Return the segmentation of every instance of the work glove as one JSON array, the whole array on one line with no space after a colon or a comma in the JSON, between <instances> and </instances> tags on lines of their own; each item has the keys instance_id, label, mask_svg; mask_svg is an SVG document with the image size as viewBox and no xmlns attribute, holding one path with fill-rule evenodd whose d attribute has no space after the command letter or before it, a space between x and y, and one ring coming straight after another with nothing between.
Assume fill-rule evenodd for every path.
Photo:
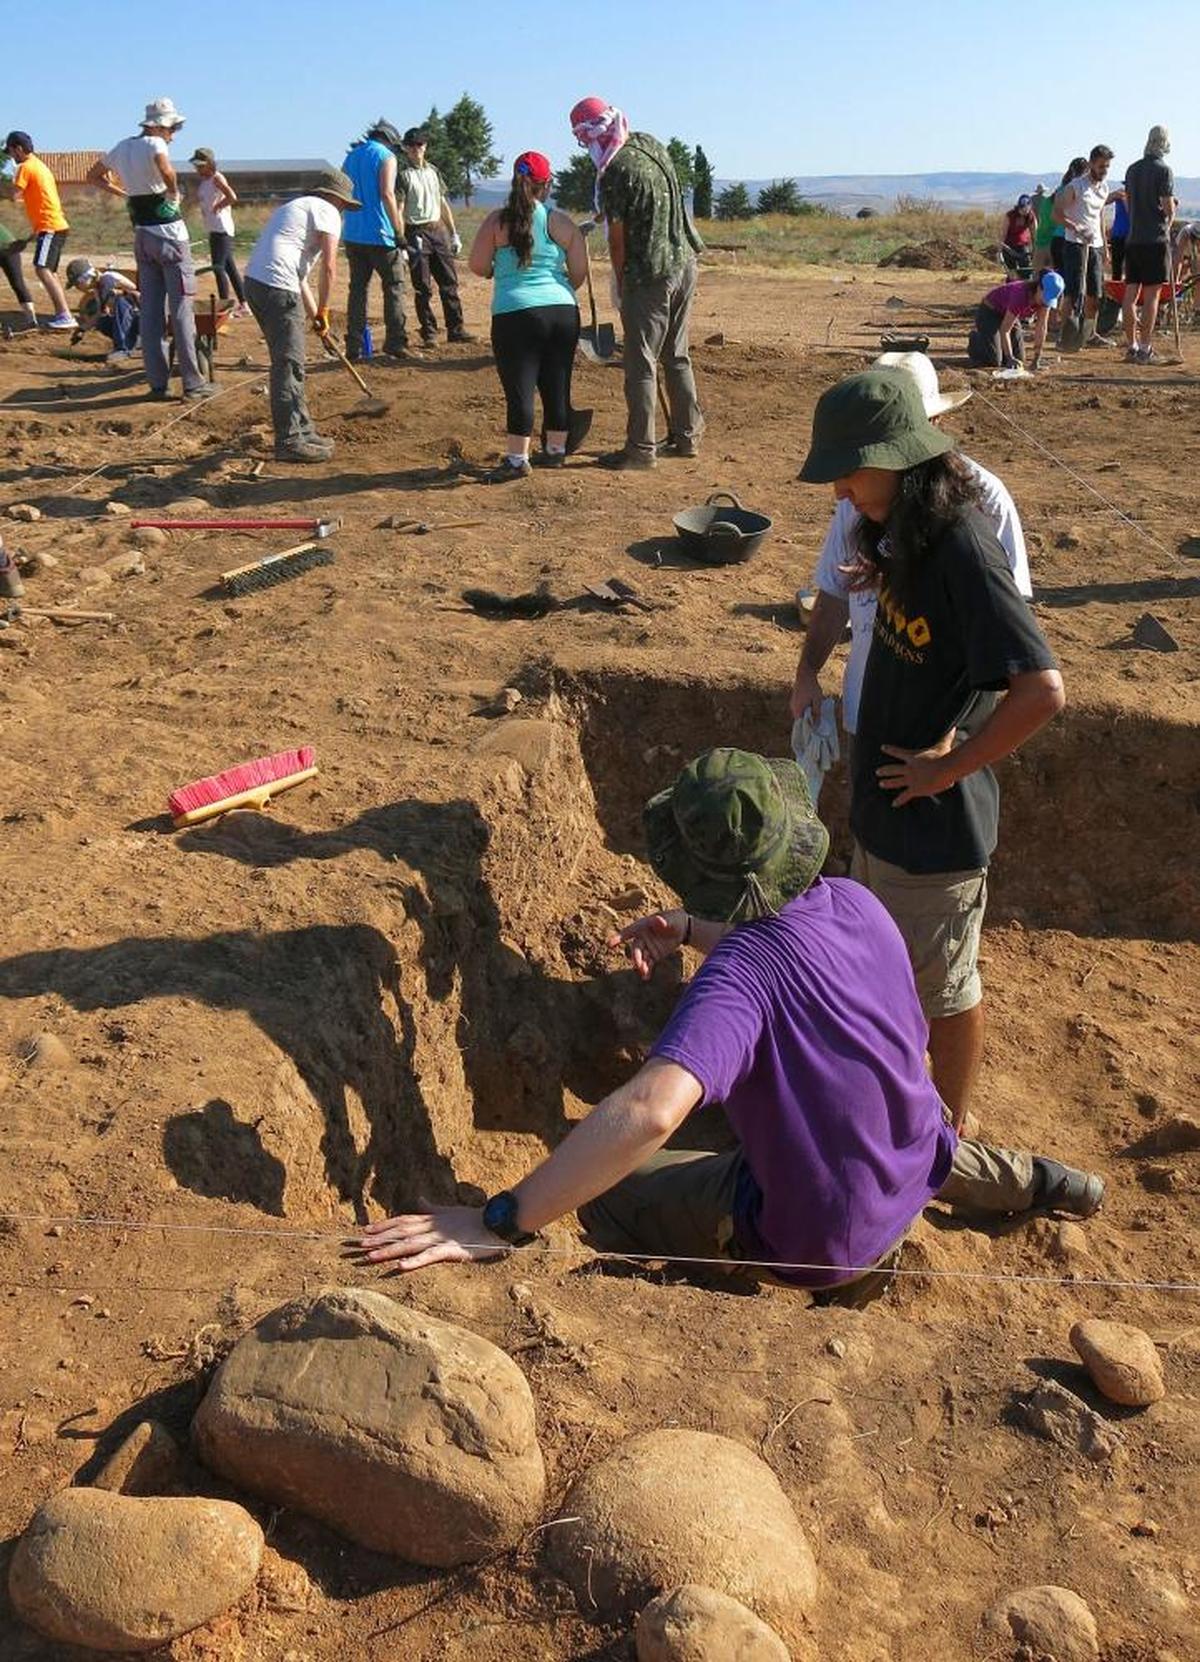
<instances>
[{"instance_id":1,"label":"work glove","mask_svg":"<svg viewBox=\"0 0 1200 1662\"><path fill-rule=\"evenodd\" d=\"M325 307L317 310L314 316L313 325L317 335L324 336L328 334L331 326L330 310Z\"/></svg>"},{"instance_id":2,"label":"work glove","mask_svg":"<svg viewBox=\"0 0 1200 1662\"><path fill-rule=\"evenodd\" d=\"M461 237L455 230L450 239L450 247L452 255L456 256L461 253L463 245Z\"/></svg>"},{"instance_id":3,"label":"work glove","mask_svg":"<svg viewBox=\"0 0 1200 1662\"><path fill-rule=\"evenodd\" d=\"M815 724L809 708L793 724L791 742L793 753L804 776L814 808L817 804L824 776L839 758L840 748L837 731L835 699L827 695L822 701L820 715Z\"/></svg>"}]
</instances>

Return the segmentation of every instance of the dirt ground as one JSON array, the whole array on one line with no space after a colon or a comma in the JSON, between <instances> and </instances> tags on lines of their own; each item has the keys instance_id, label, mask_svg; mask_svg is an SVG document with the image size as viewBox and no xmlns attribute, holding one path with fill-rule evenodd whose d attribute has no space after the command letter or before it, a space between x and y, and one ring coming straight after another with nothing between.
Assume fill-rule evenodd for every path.
<instances>
[{"instance_id":1,"label":"dirt ground","mask_svg":"<svg viewBox=\"0 0 1200 1662\"><path fill-rule=\"evenodd\" d=\"M766 274L727 265L705 271L696 312L697 369L709 425L702 458L627 477L595 470L591 456L623 435L620 371L581 367L575 401L597 409L586 455L516 486L483 486L453 461L492 458L503 412L486 346L443 347L425 363L371 376L393 407L381 421L352 418L357 392L339 370L313 367L312 408L339 448L331 464L295 470L272 462L255 328L236 324L220 345L221 398L199 410L145 403L142 384L48 338L0 345L0 503L39 506L36 524L0 522L8 545L59 562L26 580L27 602L111 608L117 624L69 628L30 621L0 633L0 850L6 911L0 985L0 1534L11 1540L50 1491L89 1475L135 1420L153 1413L184 1434L208 1364L259 1315L301 1288L376 1280L342 1258L337 1231L423 1197L471 1196L513 1180L636 1063L670 1006L672 980L644 989L602 943L614 919L666 898L642 860L639 806L694 751L726 742L786 754L788 689L800 640L792 595L811 575L829 496L795 481L817 395L895 329L930 333L945 380L961 385L967 317L987 278L911 272ZM1088 351L1016 386L973 377L977 394L948 424L1014 491L1028 533L1038 614L1066 674L1067 712L1001 772L1004 806L983 961L991 1023L979 1111L986 1133L1102 1170L1109 1200L1082 1236L1049 1220L980 1232L931 1214L918 1228L897 1294L863 1313L813 1310L783 1289L743 1296L666 1276L602 1273L564 1224L516 1260L385 1281L394 1297L473 1327L513 1353L536 1393L554 1515L572 1475L626 1434L672 1423L721 1432L763 1452L796 1505L821 1569L810 1656L831 1662L1010 1656L978 1623L1001 1592L1046 1581L1074 1588L1096 1612L1106 1662L1200 1658L1200 1153L1156 1154L1155 1126L1196 1102L1197 1083L1200 560L1200 336L1190 336L1185 366L1129 371L1115 352ZM540 1536L473 1572L443 1576L393 1563L250 1500L278 1552L304 1572L172 1647L176 1662L632 1658L630 1634L589 1623L540 1562ZM213 591L217 573L297 540L295 534L179 534L143 549L145 572L109 581L95 570L133 545L109 501L139 510L342 515L333 565L232 604ZM177 835L163 814L171 788L254 755L312 743L321 778L256 815ZM1067 1329L1089 1312L1140 1322L1161 1348L1169 1395L1143 1414L1104 1408L1073 1361ZM679 560L670 516L722 486L774 517L775 531L752 563L712 571ZM1099 1467L1022 1430L1015 1407L1040 1377L1061 1379L1119 1423L1124 1449ZM582 600L534 621L487 621L462 605L462 588L549 589L566 602L611 575L633 583L655 610L614 613ZM19 1628L0 1595L0 1655L32 1662L70 1655ZM1177 652L1138 649L1130 626L1148 610L1171 631ZM379 526L396 514L481 523L413 536ZM845 858L845 795L837 778L823 802ZM486 289L469 281L468 322L486 335ZM511 716L484 713L507 685L524 694Z\"/></svg>"}]
</instances>

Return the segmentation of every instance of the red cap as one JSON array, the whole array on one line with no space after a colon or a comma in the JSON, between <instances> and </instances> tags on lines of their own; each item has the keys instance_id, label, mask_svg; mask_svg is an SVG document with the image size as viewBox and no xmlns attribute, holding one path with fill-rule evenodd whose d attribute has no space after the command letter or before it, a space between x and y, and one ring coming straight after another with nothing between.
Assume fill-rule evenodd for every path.
<instances>
[{"instance_id":1,"label":"red cap","mask_svg":"<svg viewBox=\"0 0 1200 1662\"><path fill-rule=\"evenodd\" d=\"M573 128L583 123L587 123L602 117L609 107L606 101L596 96L591 96L583 99L576 104L570 114L570 123Z\"/></svg>"},{"instance_id":2,"label":"red cap","mask_svg":"<svg viewBox=\"0 0 1200 1662\"><path fill-rule=\"evenodd\" d=\"M537 185L549 182L552 176L551 164L547 157L539 152L528 151L521 154L514 164L514 175L528 175Z\"/></svg>"}]
</instances>

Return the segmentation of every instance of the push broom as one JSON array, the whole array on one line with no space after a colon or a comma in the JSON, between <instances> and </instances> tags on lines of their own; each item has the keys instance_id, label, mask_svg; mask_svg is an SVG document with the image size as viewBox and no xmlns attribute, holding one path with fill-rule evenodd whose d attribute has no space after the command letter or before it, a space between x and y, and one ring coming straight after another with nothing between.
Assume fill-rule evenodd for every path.
<instances>
[{"instance_id":1,"label":"push broom","mask_svg":"<svg viewBox=\"0 0 1200 1662\"><path fill-rule=\"evenodd\" d=\"M261 811L268 808L273 797L316 776L318 772L313 747L304 747L255 760L184 786L169 794L168 805L175 828L184 829L236 809L253 808Z\"/></svg>"}]
</instances>

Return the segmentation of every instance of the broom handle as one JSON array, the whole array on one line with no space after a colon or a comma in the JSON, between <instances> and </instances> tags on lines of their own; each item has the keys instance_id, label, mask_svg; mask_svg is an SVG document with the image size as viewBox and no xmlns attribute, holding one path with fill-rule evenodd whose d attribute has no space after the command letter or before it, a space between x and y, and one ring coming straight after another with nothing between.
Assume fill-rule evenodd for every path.
<instances>
[{"instance_id":1,"label":"broom handle","mask_svg":"<svg viewBox=\"0 0 1200 1662\"><path fill-rule=\"evenodd\" d=\"M590 256L587 242L585 237L584 241L586 268L586 276L592 333L594 341L597 335L598 325Z\"/></svg>"},{"instance_id":2,"label":"broom handle","mask_svg":"<svg viewBox=\"0 0 1200 1662\"><path fill-rule=\"evenodd\" d=\"M62 619L68 621L98 621L111 622L116 620L116 614L108 611L90 611L62 608L56 609L50 608L27 607L23 605L13 608L17 616L43 617L57 620Z\"/></svg>"},{"instance_id":3,"label":"broom handle","mask_svg":"<svg viewBox=\"0 0 1200 1662\"><path fill-rule=\"evenodd\" d=\"M217 530L222 531L291 529L316 531L322 524L332 524L329 520L309 518L213 519L205 518L183 519L146 519L136 518L129 521L131 529L148 528L167 530Z\"/></svg>"}]
</instances>

